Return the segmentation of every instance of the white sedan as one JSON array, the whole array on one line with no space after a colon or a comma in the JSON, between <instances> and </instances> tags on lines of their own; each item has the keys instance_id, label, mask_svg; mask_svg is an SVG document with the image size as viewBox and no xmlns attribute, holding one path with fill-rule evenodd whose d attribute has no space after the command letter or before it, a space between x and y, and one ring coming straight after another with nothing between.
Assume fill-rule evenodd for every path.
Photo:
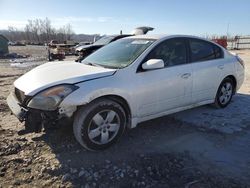
<instances>
[{"instance_id":1,"label":"white sedan","mask_svg":"<svg viewBox=\"0 0 250 188\"><path fill-rule=\"evenodd\" d=\"M73 119L73 128L75 137L80 144L90 150L97 150L104 149L116 142L126 128L134 128L138 123L162 116L198 106L212 103L221 108L226 107L230 102L232 97L244 82L244 63L238 56L230 53L225 49L213 42L196 37L183 35L161 36L142 35L124 38L114 42L98 50L79 63L71 62L56 62L43 64L22 76L14 82L15 91L10 94L7 100L9 106L12 111L21 121L25 121L25 132L40 131L43 127L47 130L55 125L58 120L66 117Z\"/></svg>"}]
</instances>

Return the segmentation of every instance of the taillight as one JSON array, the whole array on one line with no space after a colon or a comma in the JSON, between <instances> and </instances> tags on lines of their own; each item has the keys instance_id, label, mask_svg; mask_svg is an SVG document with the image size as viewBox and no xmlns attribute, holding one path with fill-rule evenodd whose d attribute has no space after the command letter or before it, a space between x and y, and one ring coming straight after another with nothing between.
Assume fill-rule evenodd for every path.
<instances>
[{"instance_id":1,"label":"taillight","mask_svg":"<svg viewBox=\"0 0 250 188\"><path fill-rule=\"evenodd\" d=\"M243 66L244 69L245 67L245 65L243 60L237 55L236 54L236 58L239 63Z\"/></svg>"}]
</instances>

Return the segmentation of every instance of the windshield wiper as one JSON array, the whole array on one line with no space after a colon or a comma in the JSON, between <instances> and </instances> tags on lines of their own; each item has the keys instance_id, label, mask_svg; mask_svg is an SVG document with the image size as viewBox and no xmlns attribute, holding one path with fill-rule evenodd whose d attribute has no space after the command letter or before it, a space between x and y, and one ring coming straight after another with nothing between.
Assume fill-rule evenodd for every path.
<instances>
[{"instance_id":1,"label":"windshield wiper","mask_svg":"<svg viewBox=\"0 0 250 188\"><path fill-rule=\"evenodd\" d=\"M87 62L83 64L94 66L94 64L90 62Z\"/></svg>"},{"instance_id":2,"label":"windshield wiper","mask_svg":"<svg viewBox=\"0 0 250 188\"><path fill-rule=\"evenodd\" d=\"M117 67L105 65L96 64L94 63L85 61L84 64L92 66L100 67L104 68L113 69L119 69L122 67Z\"/></svg>"},{"instance_id":3,"label":"windshield wiper","mask_svg":"<svg viewBox=\"0 0 250 188\"><path fill-rule=\"evenodd\" d=\"M103 67L99 65L94 63L88 62L84 62L84 64L94 66L101 67Z\"/></svg>"}]
</instances>

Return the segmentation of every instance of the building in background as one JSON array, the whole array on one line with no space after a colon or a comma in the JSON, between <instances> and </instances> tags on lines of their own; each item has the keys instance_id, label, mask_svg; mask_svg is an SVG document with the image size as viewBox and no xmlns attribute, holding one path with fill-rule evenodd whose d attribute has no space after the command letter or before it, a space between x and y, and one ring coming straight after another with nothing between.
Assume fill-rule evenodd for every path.
<instances>
[{"instance_id":1,"label":"building in background","mask_svg":"<svg viewBox=\"0 0 250 188\"><path fill-rule=\"evenodd\" d=\"M250 37L249 35L247 36L235 36L234 38L228 39L227 44L228 42L228 49L238 49L236 50L245 49L250 49Z\"/></svg>"},{"instance_id":2,"label":"building in background","mask_svg":"<svg viewBox=\"0 0 250 188\"><path fill-rule=\"evenodd\" d=\"M8 42L9 40L7 38L0 34L0 56L2 56L9 53L8 46Z\"/></svg>"}]
</instances>

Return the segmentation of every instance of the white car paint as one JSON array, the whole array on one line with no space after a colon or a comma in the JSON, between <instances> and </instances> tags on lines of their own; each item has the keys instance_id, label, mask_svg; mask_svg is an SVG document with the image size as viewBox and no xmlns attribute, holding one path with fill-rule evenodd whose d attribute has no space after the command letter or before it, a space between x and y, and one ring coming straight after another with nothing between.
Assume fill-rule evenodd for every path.
<instances>
[{"instance_id":1,"label":"white car paint","mask_svg":"<svg viewBox=\"0 0 250 188\"><path fill-rule=\"evenodd\" d=\"M73 62L57 63L51 63L38 67L20 78L13 85L29 95L34 95L41 90L51 86L63 83L77 83L78 89L66 97L61 103L59 107L59 113L72 110L69 114L72 115L77 106L86 104L99 97L110 95L114 95L122 97L128 103L131 113L131 128L135 127L140 122L197 106L214 102L217 89L224 78L229 75L233 75L236 78L238 90L244 80L244 70L239 64L234 56L230 54L224 49L222 49L225 55L224 58L211 61L193 63L142 72L137 72L137 69L147 54L157 45L163 41L177 37L191 37L182 35L166 36L141 35L143 36L135 36L130 38L156 39L156 41L147 49L130 65L122 69L115 70L98 67L90 66Z\"/></svg>"},{"instance_id":2,"label":"white car paint","mask_svg":"<svg viewBox=\"0 0 250 188\"><path fill-rule=\"evenodd\" d=\"M111 69L105 69L101 67L94 67L89 65L72 62L50 62L37 67L22 76L14 82L15 87L25 92L25 95L32 96L38 92L49 87L60 84L64 83L69 84L73 84L80 81L84 81L89 80L95 78L109 76L114 74L115 70Z\"/></svg>"}]
</instances>

